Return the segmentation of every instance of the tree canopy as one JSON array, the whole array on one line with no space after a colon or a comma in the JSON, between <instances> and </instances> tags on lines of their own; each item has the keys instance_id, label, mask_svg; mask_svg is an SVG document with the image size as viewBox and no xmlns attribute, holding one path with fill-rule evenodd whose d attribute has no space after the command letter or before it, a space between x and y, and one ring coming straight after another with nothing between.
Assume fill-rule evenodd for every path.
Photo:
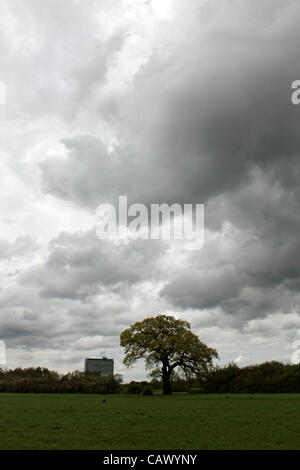
<instances>
[{"instance_id":1,"label":"tree canopy","mask_svg":"<svg viewBox=\"0 0 300 470\"><path fill-rule=\"evenodd\" d=\"M199 339L195 334L191 332L191 326L187 321L176 319L172 316L162 315L157 315L159 316L147 318L140 322L137 322L125 330L120 337L120 345L125 348L125 357L123 361L126 366L132 366L138 359L145 358L147 368L158 368L163 381L163 390L164 394L171 394L171 375L175 368L181 369L187 378L197 377L199 378L212 367L213 358L218 358L217 351L203 343Z\"/></svg>"}]
</instances>

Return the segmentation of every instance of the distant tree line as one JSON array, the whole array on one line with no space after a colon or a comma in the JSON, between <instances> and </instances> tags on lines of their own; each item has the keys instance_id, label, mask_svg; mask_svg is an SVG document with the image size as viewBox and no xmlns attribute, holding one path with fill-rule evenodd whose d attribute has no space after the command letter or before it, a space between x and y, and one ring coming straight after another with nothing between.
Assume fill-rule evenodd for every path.
<instances>
[{"instance_id":1,"label":"distant tree line","mask_svg":"<svg viewBox=\"0 0 300 470\"><path fill-rule=\"evenodd\" d=\"M121 380L121 376L117 375L110 377L106 377L102 376L98 373L88 372L89 373L76 371L61 375L54 371L49 370L46 368L36 367L38 368L29 368L23 369L19 368L12 370L0 370L0 392L13 393L72 393L95 394L111 394L120 393Z\"/></svg>"},{"instance_id":2,"label":"distant tree line","mask_svg":"<svg viewBox=\"0 0 300 470\"><path fill-rule=\"evenodd\" d=\"M204 393L300 393L300 364L294 365L274 361L267 362L257 365L248 366L240 368L236 364L231 363L223 367L216 367L208 373L201 383L201 391Z\"/></svg>"},{"instance_id":3,"label":"distant tree line","mask_svg":"<svg viewBox=\"0 0 300 470\"><path fill-rule=\"evenodd\" d=\"M173 392L202 393L300 393L300 365L285 364L273 361L257 365L239 367L233 363L220 367L214 367L199 379L195 378L188 379L182 374L173 371L171 382ZM127 384L122 384L122 377L117 374L112 377L105 377L93 372L86 373L77 371L62 375L48 369L38 367L23 369L19 368L12 370L0 370L0 392L13 393L68 393L97 394L113 394L117 393L151 395L155 389L160 393L163 389L163 382L161 377L154 377L150 380L138 382L134 381Z\"/></svg>"},{"instance_id":4,"label":"distant tree line","mask_svg":"<svg viewBox=\"0 0 300 470\"><path fill-rule=\"evenodd\" d=\"M235 363L231 363L222 367L215 367L207 372L200 380L194 378L187 380L182 374L172 373L171 382L173 392L202 393L300 393L300 365L285 364L275 361L249 366L243 367L239 367ZM163 386L161 379L154 376L150 382L135 382L122 386L122 390L126 393L142 394L146 387L149 386L153 389L161 390Z\"/></svg>"}]
</instances>

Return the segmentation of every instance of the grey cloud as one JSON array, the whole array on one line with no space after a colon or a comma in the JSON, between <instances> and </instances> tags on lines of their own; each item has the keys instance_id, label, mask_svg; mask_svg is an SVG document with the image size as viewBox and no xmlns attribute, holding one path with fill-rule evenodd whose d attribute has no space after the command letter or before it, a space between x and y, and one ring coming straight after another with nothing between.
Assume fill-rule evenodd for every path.
<instances>
[{"instance_id":1,"label":"grey cloud","mask_svg":"<svg viewBox=\"0 0 300 470\"><path fill-rule=\"evenodd\" d=\"M211 10L209 14L197 2L185 13L180 4L170 29L165 34L164 46L168 54L168 60L157 48L138 74L132 88L125 97L120 98L115 116L109 122L115 129L119 142L114 154L103 158L102 143L91 153L88 144L84 147L74 140L66 164L54 160L42 169L43 189L59 197L59 191L52 175L59 172L58 181L65 180L64 188L69 198L93 209L102 197L110 199L123 192L137 201L205 202L215 195L227 193L247 183L253 167L258 166L270 172L275 161L292 161L300 143L298 130L299 114L290 101L290 84L299 73L297 44L299 36L298 23L300 12L294 2L263 3L263 8L253 8L247 3L246 14L241 3L223 1L222 7ZM86 180L85 186L78 184L77 172ZM69 171L75 161L78 169L73 174ZM114 159L114 165L106 163ZM181 28L179 38L176 31Z\"/></svg>"},{"instance_id":2,"label":"grey cloud","mask_svg":"<svg viewBox=\"0 0 300 470\"><path fill-rule=\"evenodd\" d=\"M0 240L0 259L9 259L13 257L17 257L27 256L34 252L38 249L38 245L36 241L29 237L18 237L12 242L4 239Z\"/></svg>"},{"instance_id":3,"label":"grey cloud","mask_svg":"<svg viewBox=\"0 0 300 470\"><path fill-rule=\"evenodd\" d=\"M56 0L43 2L43 6L36 0L23 1L13 0L3 5L2 26L2 44L5 68L5 72L2 76L9 86L10 104L9 112L11 117L21 117L29 119L53 116L72 121L85 104L94 99L94 94L105 82L107 71L116 51L121 48L124 40L122 32L118 31L110 38L101 37L97 17L105 7L109 9L109 2L89 2L85 3L67 0L62 3Z\"/></svg>"},{"instance_id":4,"label":"grey cloud","mask_svg":"<svg viewBox=\"0 0 300 470\"><path fill-rule=\"evenodd\" d=\"M63 158L59 160L48 159L41 163L40 167L43 175L42 186L43 190L63 199L71 200L76 203L81 204L82 199L95 209L101 201L109 199L112 191L115 191L117 180L117 157L113 154L109 154L103 143L94 137L88 136L79 136L71 138L65 138L63 142L68 152L67 158Z\"/></svg>"},{"instance_id":5,"label":"grey cloud","mask_svg":"<svg viewBox=\"0 0 300 470\"><path fill-rule=\"evenodd\" d=\"M115 246L98 240L93 232L60 234L49 243L46 256L27 267L24 261L21 269L0 293L2 332L19 346L25 344L66 348L69 342L75 345L80 335L89 338L97 334L115 338L123 327L155 311L178 312L201 328L201 318L205 324L204 333L218 323L217 336L224 338L231 327L241 342L252 333L263 336L279 333L282 344L290 339L290 327L299 325L290 312L298 311L300 276L298 264L300 217L299 108L291 104L291 82L300 77L298 56L300 8L295 0L215 0L186 3L175 0L172 17L137 35L142 47L125 52L133 32L129 24L115 30L111 36L102 35L96 18L104 12L109 16L111 2L45 2L43 9L37 0L25 2L11 0L5 11L15 22L3 22L1 48L4 59L4 78L9 84L12 99L7 116L31 119L37 144L25 151L27 158L38 153L38 139L40 128L58 129L48 140L64 143L62 155L52 151L32 160L30 168L39 169L43 199L53 195L56 203L94 213L98 204L104 201L116 203L119 194L128 194L130 202L205 203L206 242L201 252L177 254L171 245L144 241ZM11 259L35 252L36 248L28 241L20 239L12 244L4 241L0 246L0 259ZM110 70L120 75L129 56L131 78L116 86L107 82ZM14 163L14 168L31 185L25 166ZM270 328L271 321L281 315L280 323ZM13 51L8 50L10 36L15 40Z\"/></svg>"},{"instance_id":6,"label":"grey cloud","mask_svg":"<svg viewBox=\"0 0 300 470\"><path fill-rule=\"evenodd\" d=\"M189 308L189 307L201 309L213 308L218 305L222 306L223 302L229 299L236 298L241 290L242 282L239 276L231 266L226 266L210 270L209 269L198 272L189 271L173 281L169 284L161 291L161 295L165 296L173 301L177 305L184 308Z\"/></svg>"},{"instance_id":7,"label":"grey cloud","mask_svg":"<svg viewBox=\"0 0 300 470\"><path fill-rule=\"evenodd\" d=\"M117 288L119 284L127 283L132 284L140 282L144 279L152 279L157 271L157 258L161 253L162 245L155 241L149 244L144 240L132 241L128 244L117 246L97 238L95 231L85 233L70 234L64 233L51 242L49 255L45 263L32 267L19 278L21 282L30 285L34 285L38 287L42 296L49 298L68 298L72 299L89 297L94 295L98 292L102 292L105 287Z\"/></svg>"},{"instance_id":8,"label":"grey cloud","mask_svg":"<svg viewBox=\"0 0 300 470\"><path fill-rule=\"evenodd\" d=\"M198 309L211 309L218 308L235 318L235 325L240 328L252 318L264 317L275 311L290 312L298 303L299 269L298 262L299 243L295 235L299 230L299 214L297 209L298 203L293 190L286 189L274 182L273 177L264 171L256 171L253 175L249 184L234 191L230 197L223 195L211 200L206 210L206 221L208 229L213 230L207 240L202 251L191 257L189 270L185 269L167 282L160 294L167 297L174 306ZM230 266L235 276L229 276L223 266ZM222 220L227 220L227 227L222 224Z\"/></svg>"}]
</instances>

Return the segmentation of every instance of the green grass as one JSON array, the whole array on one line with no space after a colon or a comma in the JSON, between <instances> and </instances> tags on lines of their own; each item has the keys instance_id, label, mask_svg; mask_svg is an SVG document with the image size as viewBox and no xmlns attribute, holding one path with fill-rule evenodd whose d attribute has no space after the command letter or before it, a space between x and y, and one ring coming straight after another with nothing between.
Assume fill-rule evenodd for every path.
<instances>
[{"instance_id":1,"label":"green grass","mask_svg":"<svg viewBox=\"0 0 300 470\"><path fill-rule=\"evenodd\" d=\"M97 395L42 395L20 394L0 394L0 449L167 449L300 449L300 394L287 394L271 395L265 394L251 395L190 395L180 394L167 397L161 396Z\"/></svg>"}]
</instances>

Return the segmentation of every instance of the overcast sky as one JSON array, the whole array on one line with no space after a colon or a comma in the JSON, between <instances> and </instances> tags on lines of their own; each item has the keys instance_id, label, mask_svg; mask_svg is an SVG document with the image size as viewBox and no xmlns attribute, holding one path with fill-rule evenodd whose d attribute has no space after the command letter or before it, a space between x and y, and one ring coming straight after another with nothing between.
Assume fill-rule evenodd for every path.
<instances>
[{"instance_id":1,"label":"overcast sky","mask_svg":"<svg viewBox=\"0 0 300 470\"><path fill-rule=\"evenodd\" d=\"M0 0L0 78L6 87L6 104L0 104L1 237L0 242L0 339L6 342L8 367L39 365L62 371L82 369L84 358L105 353L116 360L115 371L123 374L126 380L145 376L143 364L127 371L122 364L123 353L119 346L119 334L129 325L148 316L164 313L188 320L202 341L218 350L222 363L236 361L241 365L275 359L290 361L293 341L300 339L299 295L300 281L300 211L300 108L291 103L291 83L300 77L300 4L297 0L20 0ZM97 206L104 201L115 203L119 195L127 195L131 202L205 203L205 244L201 251L180 251L173 242L140 240L122 244L98 240L95 229Z\"/></svg>"}]
</instances>

